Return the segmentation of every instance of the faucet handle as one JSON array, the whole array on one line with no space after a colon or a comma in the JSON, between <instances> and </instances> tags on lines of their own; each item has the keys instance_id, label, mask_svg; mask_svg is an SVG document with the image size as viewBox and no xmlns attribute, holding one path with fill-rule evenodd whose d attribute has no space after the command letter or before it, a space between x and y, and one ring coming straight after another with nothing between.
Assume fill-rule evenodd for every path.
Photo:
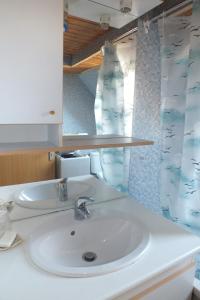
<instances>
[{"instance_id":1,"label":"faucet handle","mask_svg":"<svg viewBox=\"0 0 200 300\"><path fill-rule=\"evenodd\" d=\"M66 177L64 178L60 178L62 179L58 182L62 184L63 184L67 183L68 179Z\"/></svg>"},{"instance_id":2,"label":"faucet handle","mask_svg":"<svg viewBox=\"0 0 200 300\"><path fill-rule=\"evenodd\" d=\"M80 197L75 201L75 219L80 220L82 220L90 217L90 212L86 206L86 203L89 202L94 202L94 199L90 197L84 196Z\"/></svg>"},{"instance_id":3,"label":"faucet handle","mask_svg":"<svg viewBox=\"0 0 200 300\"><path fill-rule=\"evenodd\" d=\"M76 201L76 207L79 208L85 206L87 202L94 202L94 199L90 197L86 196L83 196L79 197Z\"/></svg>"},{"instance_id":4,"label":"faucet handle","mask_svg":"<svg viewBox=\"0 0 200 300\"><path fill-rule=\"evenodd\" d=\"M62 178L58 181L57 181L56 185L58 189L62 188L60 187L66 185L68 181L68 179L66 178Z\"/></svg>"}]
</instances>

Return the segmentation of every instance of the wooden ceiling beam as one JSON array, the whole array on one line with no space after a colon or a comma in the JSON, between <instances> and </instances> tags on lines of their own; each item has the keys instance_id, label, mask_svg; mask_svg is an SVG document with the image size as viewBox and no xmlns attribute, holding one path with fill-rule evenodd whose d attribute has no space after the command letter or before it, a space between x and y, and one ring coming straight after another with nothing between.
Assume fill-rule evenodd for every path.
<instances>
[{"instance_id":1,"label":"wooden ceiling beam","mask_svg":"<svg viewBox=\"0 0 200 300\"><path fill-rule=\"evenodd\" d=\"M72 55L64 55L64 57L63 61L64 65L72 65Z\"/></svg>"},{"instance_id":2,"label":"wooden ceiling beam","mask_svg":"<svg viewBox=\"0 0 200 300\"><path fill-rule=\"evenodd\" d=\"M116 39L125 32L119 29L114 29L114 28L112 29L96 39L88 45L83 49L82 49L76 54L72 56L72 65L75 65L80 62L86 59L91 56L100 51L101 48L104 44L106 40L112 41ZM131 24L130 28L126 32L127 32L133 29L132 24ZM133 24L136 25L136 24L137 23Z\"/></svg>"}]
</instances>

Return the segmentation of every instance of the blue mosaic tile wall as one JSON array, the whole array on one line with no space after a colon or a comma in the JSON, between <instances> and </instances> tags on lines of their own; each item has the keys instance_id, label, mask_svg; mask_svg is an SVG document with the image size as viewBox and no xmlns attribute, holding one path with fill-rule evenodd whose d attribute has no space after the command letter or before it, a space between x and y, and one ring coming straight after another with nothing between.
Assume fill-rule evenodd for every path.
<instances>
[{"instance_id":1,"label":"blue mosaic tile wall","mask_svg":"<svg viewBox=\"0 0 200 300\"><path fill-rule=\"evenodd\" d=\"M143 24L140 21L137 36L137 48L136 73L134 107L133 130L133 135L137 137L152 140L156 143L153 146L137 147L131 149L130 173L129 182L129 193L132 196L146 207L157 213L161 213L160 207L159 186L160 145L160 103L161 93L160 42L158 28L157 24L151 24L148 34L145 33Z\"/></svg>"}]
</instances>

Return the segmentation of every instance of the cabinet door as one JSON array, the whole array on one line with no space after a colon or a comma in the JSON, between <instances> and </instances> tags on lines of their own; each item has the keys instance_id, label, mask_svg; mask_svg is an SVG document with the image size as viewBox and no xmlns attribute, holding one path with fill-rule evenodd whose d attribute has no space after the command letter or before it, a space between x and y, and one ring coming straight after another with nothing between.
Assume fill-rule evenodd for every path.
<instances>
[{"instance_id":1,"label":"cabinet door","mask_svg":"<svg viewBox=\"0 0 200 300\"><path fill-rule=\"evenodd\" d=\"M15 0L11 1L0 1L0 124L49 124L62 123L62 97L63 51L63 0Z\"/></svg>"},{"instance_id":2,"label":"cabinet door","mask_svg":"<svg viewBox=\"0 0 200 300\"><path fill-rule=\"evenodd\" d=\"M49 154L44 152L42 153L34 152L35 151L25 154L21 153L17 154L12 154L4 155L0 156L0 186L8 185L19 184L37 181L49 180L55 178L55 159L49 161Z\"/></svg>"}]
</instances>

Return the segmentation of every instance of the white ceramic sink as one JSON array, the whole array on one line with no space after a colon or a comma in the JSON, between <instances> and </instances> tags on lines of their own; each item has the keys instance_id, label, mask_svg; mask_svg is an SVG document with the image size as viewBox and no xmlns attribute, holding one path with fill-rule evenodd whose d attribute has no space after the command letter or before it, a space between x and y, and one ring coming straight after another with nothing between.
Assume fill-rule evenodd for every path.
<instances>
[{"instance_id":1,"label":"white ceramic sink","mask_svg":"<svg viewBox=\"0 0 200 300\"><path fill-rule=\"evenodd\" d=\"M65 201L60 201L58 197L58 187L57 182L48 182L24 188L23 190L15 194L15 203L21 206L26 208L37 209L52 209L61 208L69 205L69 201L72 201L76 199L81 196L91 196L94 192L94 188L89 185L85 183L76 181L69 180L67 183L68 189L68 196L69 200Z\"/></svg>"},{"instance_id":2,"label":"white ceramic sink","mask_svg":"<svg viewBox=\"0 0 200 300\"><path fill-rule=\"evenodd\" d=\"M97 207L89 220L78 221L74 220L73 211L69 210L65 215L59 216L37 228L31 235L27 244L28 251L34 263L42 269L54 274L66 277L85 277L103 274L118 270L130 264L135 263L147 248L149 241L149 232L140 222L129 215L125 213L112 210L104 210Z\"/></svg>"}]
</instances>

